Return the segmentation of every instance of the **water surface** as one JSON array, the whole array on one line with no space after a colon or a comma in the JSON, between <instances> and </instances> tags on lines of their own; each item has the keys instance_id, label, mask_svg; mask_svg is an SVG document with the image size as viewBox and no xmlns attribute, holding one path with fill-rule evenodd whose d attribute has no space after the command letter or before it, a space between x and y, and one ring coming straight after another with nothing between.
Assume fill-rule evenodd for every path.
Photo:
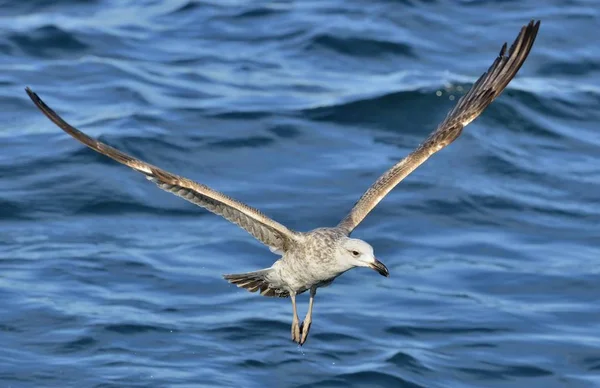
<instances>
[{"instance_id":1,"label":"water surface","mask_svg":"<svg viewBox=\"0 0 600 388\"><path fill-rule=\"evenodd\" d=\"M595 1L386 1L120 1L39 0L27 2L0 2L0 255L0 387L591 387L600 385L600 262L600 49L597 44L600 11ZM512 41L521 26L533 18L543 19L541 30L530 57L504 94L454 144L436 155L397 187L353 234L370 242L392 273L388 280L369 270L350 271L317 296L310 339L301 349L290 341L291 307L288 300L263 298L236 288L220 278L222 274L267 268L277 257L235 226L153 186L140 176L73 141L38 112L22 90L28 84L69 121L112 145L173 172L198 180L260 209L283 224L301 231L337 224L364 190L385 170L417 146L493 60L504 41ZM305 314L307 298L302 296L300 314Z\"/></svg>"}]
</instances>

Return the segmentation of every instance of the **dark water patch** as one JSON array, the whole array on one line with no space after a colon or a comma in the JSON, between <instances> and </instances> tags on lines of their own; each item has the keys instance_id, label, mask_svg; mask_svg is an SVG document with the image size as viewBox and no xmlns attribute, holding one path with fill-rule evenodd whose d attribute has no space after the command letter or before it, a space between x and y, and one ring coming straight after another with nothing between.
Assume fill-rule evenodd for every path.
<instances>
[{"instance_id":1,"label":"dark water patch","mask_svg":"<svg viewBox=\"0 0 600 388\"><path fill-rule=\"evenodd\" d=\"M479 342L475 343L472 343L461 345L467 348L482 349L497 348L497 345L490 343L486 343Z\"/></svg>"},{"instance_id":2,"label":"dark water patch","mask_svg":"<svg viewBox=\"0 0 600 388\"><path fill-rule=\"evenodd\" d=\"M402 352L398 352L388 359L386 361L394 365L402 370L410 370L422 374L430 369L425 366L417 359L413 357L408 354Z\"/></svg>"},{"instance_id":3,"label":"dark water patch","mask_svg":"<svg viewBox=\"0 0 600 388\"><path fill-rule=\"evenodd\" d=\"M458 368L459 371L475 378L478 380L489 381L500 380L504 380L505 376L493 370L480 369L474 368Z\"/></svg>"},{"instance_id":4,"label":"dark water patch","mask_svg":"<svg viewBox=\"0 0 600 388\"><path fill-rule=\"evenodd\" d=\"M212 5L209 3L201 3L196 1L190 0L184 2L178 7L171 12L171 15L176 16L179 14L185 15L190 13L191 12L201 8L210 8Z\"/></svg>"},{"instance_id":5,"label":"dark water patch","mask_svg":"<svg viewBox=\"0 0 600 388\"><path fill-rule=\"evenodd\" d=\"M320 332L313 335L315 340L323 341L327 341L328 343L345 342L358 342L361 340L359 337L345 333L333 332Z\"/></svg>"},{"instance_id":6,"label":"dark water patch","mask_svg":"<svg viewBox=\"0 0 600 388\"><path fill-rule=\"evenodd\" d=\"M133 379L118 379L118 381L114 383L105 383L99 384L94 386L94 388L121 388L124 386L136 388L134 387L147 387L148 382L144 381L145 382L136 381Z\"/></svg>"},{"instance_id":7,"label":"dark water patch","mask_svg":"<svg viewBox=\"0 0 600 388\"><path fill-rule=\"evenodd\" d=\"M401 91L377 96L366 97L353 101L343 102L333 105L304 110L303 114L312 120L332 122L339 124L346 124L366 126L382 129L395 130L399 128L405 129L431 126L432 118L418 114L427 106L439 100L434 93L417 91ZM409 122L412 124L408 128L400 123ZM440 120L444 117L440 111ZM399 105L404 108L399 110ZM411 112L410 116L406 112Z\"/></svg>"},{"instance_id":8,"label":"dark water patch","mask_svg":"<svg viewBox=\"0 0 600 388\"><path fill-rule=\"evenodd\" d=\"M19 327L8 324L2 323L0 323L0 331L4 332L13 333L19 333L23 331Z\"/></svg>"},{"instance_id":9,"label":"dark water patch","mask_svg":"<svg viewBox=\"0 0 600 388\"><path fill-rule=\"evenodd\" d=\"M75 353L79 352L93 348L98 344L97 340L89 336L85 336L69 342L62 345L62 353Z\"/></svg>"},{"instance_id":10,"label":"dark water patch","mask_svg":"<svg viewBox=\"0 0 600 388\"><path fill-rule=\"evenodd\" d=\"M552 376L551 372L541 368L533 366L506 366L489 364L491 365L480 368L459 368L460 371L467 374L475 377L480 380L490 381L497 380L506 380L517 377L523 377L530 378Z\"/></svg>"},{"instance_id":11,"label":"dark water patch","mask_svg":"<svg viewBox=\"0 0 600 388\"><path fill-rule=\"evenodd\" d=\"M370 59L374 57L390 55L391 54L415 58L416 55L408 44L383 40L371 39L355 37L348 37L342 38L338 36L327 33L322 33L313 37L310 44L307 48L308 51L321 49L330 50L339 54L347 55L354 58L364 56Z\"/></svg>"},{"instance_id":12,"label":"dark water patch","mask_svg":"<svg viewBox=\"0 0 600 388\"><path fill-rule=\"evenodd\" d=\"M348 386L348 383L344 381L340 380L326 379L328 380L323 380L319 381L309 384L299 385L298 388L313 388L317 387L322 388L343 388Z\"/></svg>"},{"instance_id":13,"label":"dark water patch","mask_svg":"<svg viewBox=\"0 0 600 388\"><path fill-rule=\"evenodd\" d=\"M588 370L594 372L600 371L600 357L595 356L597 357L588 357L582 360L582 362L586 365Z\"/></svg>"},{"instance_id":14,"label":"dark water patch","mask_svg":"<svg viewBox=\"0 0 600 388\"><path fill-rule=\"evenodd\" d=\"M51 25L49 26L41 27L26 34L18 33L14 33L8 38L18 49L31 56L49 58L58 55L71 54L69 55L82 54L88 49L88 45L79 40L73 33L65 31L56 26Z\"/></svg>"},{"instance_id":15,"label":"dark water patch","mask_svg":"<svg viewBox=\"0 0 600 388\"><path fill-rule=\"evenodd\" d=\"M60 9L63 7L68 7L71 11L75 10L79 11L85 9L93 10L93 8L97 6L98 2L97 0L93 0L89 1L85 0L33 0L16 4L8 0L0 1L0 7L2 10L2 16L12 17L13 16L20 16L24 14L33 14L51 11L54 9Z\"/></svg>"},{"instance_id":16,"label":"dark water patch","mask_svg":"<svg viewBox=\"0 0 600 388\"><path fill-rule=\"evenodd\" d=\"M0 41L0 54L7 55L11 55L13 52L13 48L11 44Z\"/></svg>"},{"instance_id":17,"label":"dark water patch","mask_svg":"<svg viewBox=\"0 0 600 388\"><path fill-rule=\"evenodd\" d=\"M131 271L132 274L141 274L145 272L152 272L156 270L151 264L135 260L124 259L117 262L111 262L105 267L108 271L113 270L117 273L119 270L126 271Z\"/></svg>"},{"instance_id":18,"label":"dark water patch","mask_svg":"<svg viewBox=\"0 0 600 388\"><path fill-rule=\"evenodd\" d=\"M245 319L234 326L232 325L227 326L227 325L214 329L208 330L215 335L223 336L233 341L245 340L257 336L261 336L276 333L289 333L290 326L280 321L264 319Z\"/></svg>"},{"instance_id":19,"label":"dark water patch","mask_svg":"<svg viewBox=\"0 0 600 388\"><path fill-rule=\"evenodd\" d=\"M268 129L268 131L283 139L291 139L299 137L301 135L301 131L297 129L297 128L291 125L278 125Z\"/></svg>"},{"instance_id":20,"label":"dark water patch","mask_svg":"<svg viewBox=\"0 0 600 388\"><path fill-rule=\"evenodd\" d=\"M449 336L463 334L496 334L510 332L507 329L479 327L450 327L440 324L440 327L429 327L407 326L393 326L385 329L388 333L411 337L415 337L425 335L440 335Z\"/></svg>"},{"instance_id":21,"label":"dark water patch","mask_svg":"<svg viewBox=\"0 0 600 388\"><path fill-rule=\"evenodd\" d=\"M282 9L278 9L273 7L258 6L260 7L253 7L242 11L235 15L236 18L243 19L258 19L262 22L264 22L264 18L272 16L284 16L279 14L286 11Z\"/></svg>"},{"instance_id":22,"label":"dark water patch","mask_svg":"<svg viewBox=\"0 0 600 388\"><path fill-rule=\"evenodd\" d=\"M27 218L27 209L25 208L17 202L6 200L0 199L0 221L4 221L12 219L16 220L21 219Z\"/></svg>"},{"instance_id":23,"label":"dark water patch","mask_svg":"<svg viewBox=\"0 0 600 388\"><path fill-rule=\"evenodd\" d=\"M423 386L411 382L388 373L371 371L365 371L363 372L347 373L336 376L336 378L318 382L310 386L325 387L374 387L389 387L424 388ZM304 385L300 387L308 387L310 385Z\"/></svg>"},{"instance_id":24,"label":"dark water patch","mask_svg":"<svg viewBox=\"0 0 600 388\"><path fill-rule=\"evenodd\" d=\"M539 367L533 366L511 366L503 369L501 373L505 374L506 376L515 377L529 377L548 376L552 375L552 372Z\"/></svg>"},{"instance_id":25,"label":"dark water patch","mask_svg":"<svg viewBox=\"0 0 600 388\"><path fill-rule=\"evenodd\" d=\"M248 359L238 364L238 367L242 368L259 369L259 370L267 367L269 364L265 362L258 360L252 359Z\"/></svg>"},{"instance_id":26,"label":"dark water patch","mask_svg":"<svg viewBox=\"0 0 600 388\"><path fill-rule=\"evenodd\" d=\"M206 116L209 117L221 119L246 120L254 120L265 119L271 117L271 114L267 112L253 111L232 111L228 112L212 112L214 113L207 112Z\"/></svg>"},{"instance_id":27,"label":"dark water patch","mask_svg":"<svg viewBox=\"0 0 600 388\"><path fill-rule=\"evenodd\" d=\"M104 331L119 333L117 334L131 335L154 332L155 333L169 333L174 331L171 329L164 327L152 325L138 324L108 324L103 326Z\"/></svg>"},{"instance_id":28,"label":"dark water patch","mask_svg":"<svg viewBox=\"0 0 600 388\"><path fill-rule=\"evenodd\" d=\"M560 75L561 77L576 76L584 76L600 70L600 62L589 59L578 58L578 61L555 61L546 64L542 64L539 69L539 75L548 76Z\"/></svg>"},{"instance_id":29,"label":"dark water patch","mask_svg":"<svg viewBox=\"0 0 600 388\"><path fill-rule=\"evenodd\" d=\"M273 139L267 137L261 136L255 136L251 137L247 137L242 139L225 139L217 141L208 142L208 146L211 147L226 149L232 149L249 147L254 148L259 148L267 146L273 143Z\"/></svg>"}]
</instances>

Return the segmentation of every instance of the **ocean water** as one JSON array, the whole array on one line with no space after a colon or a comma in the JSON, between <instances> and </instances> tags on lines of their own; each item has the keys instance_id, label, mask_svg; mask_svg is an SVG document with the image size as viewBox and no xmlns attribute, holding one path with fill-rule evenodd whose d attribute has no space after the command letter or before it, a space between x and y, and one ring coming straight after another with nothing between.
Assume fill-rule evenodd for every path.
<instances>
[{"instance_id":1,"label":"ocean water","mask_svg":"<svg viewBox=\"0 0 600 388\"><path fill-rule=\"evenodd\" d=\"M0 344L0 387L600 387L600 150L600 9L596 0L509 1L375 0L235 1L36 0L21 2L0 0ZM370 242L391 273L390 279L363 268L348 272L317 294L310 338L302 348L290 341L291 307L289 300L267 298L236 288L220 278L223 273L251 271L269 266L277 257L237 227L148 183L143 177L80 145L47 120L27 98L23 87L30 86L64 117L93 136L151 163L209 185L258 208L288 227L302 231L336 224L381 173L412 150L433 130L464 91L490 65L504 41L513 41L520 27L534 17L543 23L529 58L510 86L457 141L431 158L391 192L352 235ZM299 297L300 316L306 312L308 297Z\"/></svg>"}]
</instances>

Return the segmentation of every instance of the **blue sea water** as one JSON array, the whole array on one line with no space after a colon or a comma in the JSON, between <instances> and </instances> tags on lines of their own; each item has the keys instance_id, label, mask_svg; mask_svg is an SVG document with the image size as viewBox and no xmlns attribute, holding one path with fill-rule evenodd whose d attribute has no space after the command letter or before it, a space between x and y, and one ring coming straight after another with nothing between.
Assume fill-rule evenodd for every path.
<instances>
[{"instance_id":1,"label":"blue sea water","mask_svg":"<svg viewBox=\"0 0 600 388\"><path fill-rule=\"evenodd\" d=\"M3 0L0 4L0 387L600 387L600 45L600 8L596 0L504 1L481 0L261 1ZM336 224L376 177L422 142L475 79L490 65L504 41L513 41L520 27L534 18L543 20L539 35L527 62L502 96L451 145L434 156L393 190L352 235L370 242L391 273L390 279L360 268L347 273L317 294L311 336L301 349L290 340L291 306L287 299L264 298L229 285L220 274L265 268L278 258L236 226L156 188L139 175L82 146L48 121L31 103L22 89L29 85L68 120L93 136L151 163L209 185L258 208L288 227L302 231ZM301 316L306 312L307 297L299 297Z\"/></svg>"}]
</instances>

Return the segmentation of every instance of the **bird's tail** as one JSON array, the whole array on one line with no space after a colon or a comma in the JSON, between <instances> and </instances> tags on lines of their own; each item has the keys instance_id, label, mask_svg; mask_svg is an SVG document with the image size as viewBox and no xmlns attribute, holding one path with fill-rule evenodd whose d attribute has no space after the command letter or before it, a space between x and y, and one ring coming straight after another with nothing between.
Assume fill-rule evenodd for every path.
<instances>
[{"instance_id":1,"label":"bird's tail","mask_svg":"<svg viewBox=\"0 0 600 388\"><path fill-rule=\"evenodd\" d=\"M274 269L270 268L247 273L223 275L224 279L233 284L246 289L250 292L255 292L260 290L260 294L264 296L277 297L288 297L289 293L286 291L272 286L266 276Z\"/></svg>"}]
</instances>

